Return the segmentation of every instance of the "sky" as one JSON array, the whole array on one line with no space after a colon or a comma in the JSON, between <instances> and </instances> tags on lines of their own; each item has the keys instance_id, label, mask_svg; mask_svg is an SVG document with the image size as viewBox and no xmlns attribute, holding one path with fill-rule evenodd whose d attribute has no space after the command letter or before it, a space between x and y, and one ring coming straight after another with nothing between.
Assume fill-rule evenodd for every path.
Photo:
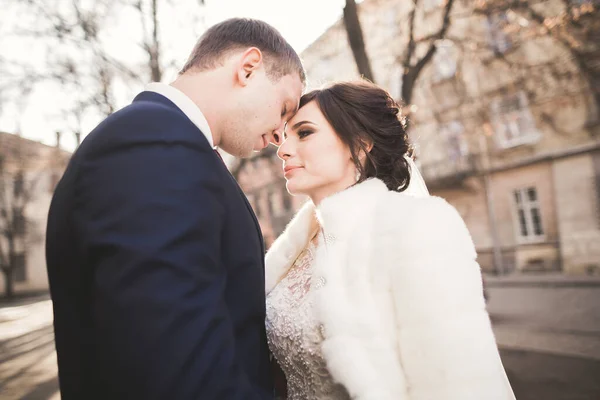
<instances>
[{"instance_id":1,"label":"sky","mask_svg":"<svg viewBox=\"0 0 600 400\"><path fill-rule=\"evenodd\" d=\"M187 26L181 17L186 11L181 7L197 7L197 0L180 0L171 2L179 7L162 13L160 20L162 31L167 37L167 47L171 57L177 60L185 61L198 36L205 27L231 17L246 17L262 19L277 28L296 50L300 53L341 17L344 4L343 0L206 0L202 28ZM8 97L8 103L0 114L0 131L13 132L20 130L23 136L49 144L55 145L55 130L69 130L69 124L58 111L57 105L69 100L69 93L59 93L55 88L39 86L26 100ZM135 39L127 40L132 36L130 16L121 15L113 21L107 41L114 52L122 57L135 53ZM33 41L12 40L0 42L2 53L6 58L34 60L48 55L47 51ZM73 150L75 146L74 138L70 135L65 135L60 143L68 150ZM83 128L85 134L99 122L100 118L89 118ZM164 81L171 80L175 77L166 75ZM31 24L35 23L35 19L31 17ZM59 6L62 0L55 0ZM125 99L123 106L131 99ZM5 25L4 32L9 29Z\"/></svg>"},{"instance_id":2,"label":"sky","mask_svg":"<svg viewBox=\"0 0 600 400\"><path fill-rule=\"evenodd\" d=\"M341 17L344 4L344 0L206 0L207 10L207 22L211 24L232 17L248 17L261 19L276 27L297 51L301 51L311 43L339 18Z\"/></svg>"}]
</instances>

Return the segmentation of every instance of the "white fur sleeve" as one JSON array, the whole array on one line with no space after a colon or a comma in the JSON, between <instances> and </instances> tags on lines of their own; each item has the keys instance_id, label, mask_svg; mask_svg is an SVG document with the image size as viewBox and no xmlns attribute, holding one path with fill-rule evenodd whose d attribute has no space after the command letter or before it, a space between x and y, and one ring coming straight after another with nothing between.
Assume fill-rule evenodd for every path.
<instances>
[{"instance_id":1,"label":"white fur sleeve","mask_svg":"<svg viewBox=\"0 0 600 400\"><path fill-rule=\"evenodd\" d=\"M514 399L502 366L483 297L481 274L473 244L467 228L456 210L441 198L431 197L424 199L401 199L402 203L389 208L388 223L394 220L394 227L390 226L388 232L396 232L384 236L393 240L386 247L388 265L392 278L392 288L398 327L398 347L401 361L409 389L409 400L429 400L433 399L456 400L503 400ZM401 214L399 218L391 217Z\"/></svg>"}]
</instances>

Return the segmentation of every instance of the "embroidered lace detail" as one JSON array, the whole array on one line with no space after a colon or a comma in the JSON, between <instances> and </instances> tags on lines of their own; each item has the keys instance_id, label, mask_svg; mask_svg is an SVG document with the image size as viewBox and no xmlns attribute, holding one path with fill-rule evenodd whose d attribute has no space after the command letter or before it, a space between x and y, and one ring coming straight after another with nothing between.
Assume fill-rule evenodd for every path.
<instances>
[{"instance_id":1,"label":"embroidered lace detail","mask_svg":"<svg viewBox=\"0 0 600 400\"><path fill-rule=\"evenodd\" d=\"M349 400L350 397L343 386L334 382L327 368L321 352L321 344L323 340L323 330L314 317L311 293L325 285L324 280L311 283L312 266L314 258L315 246L311 243L298 258L286 276L269 294L266 301L266 319L267 335L270 347L286 375L288 386L288 400Z\"/></svg>"}]
</instances>

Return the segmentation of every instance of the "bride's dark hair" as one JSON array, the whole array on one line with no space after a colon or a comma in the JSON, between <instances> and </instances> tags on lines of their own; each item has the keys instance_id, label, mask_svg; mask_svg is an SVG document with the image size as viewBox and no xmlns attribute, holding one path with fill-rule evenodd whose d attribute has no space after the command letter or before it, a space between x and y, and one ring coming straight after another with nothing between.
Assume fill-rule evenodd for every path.
<instances>
[{"instance_id":1,"label":"bride's dark hair","mask_svg":"<svg viewBox=\"0 0 600 400\"><path fill-rule=\"evenodd\" d=\"M404 156L411 151L407 133L399 117L400 106L385 90L367 81L339 82L322 89L314 90L302 96L299 107L315 101L321 111L343 143L349 147L354 162L360 174L359 182L374 176L385 183L389 190L402 191L408 187L410 180L409 166ZM367 156L363 167L358 157L362 150ZM372 146L369 152L368 147Z\"/></svg>"}]
</instances>

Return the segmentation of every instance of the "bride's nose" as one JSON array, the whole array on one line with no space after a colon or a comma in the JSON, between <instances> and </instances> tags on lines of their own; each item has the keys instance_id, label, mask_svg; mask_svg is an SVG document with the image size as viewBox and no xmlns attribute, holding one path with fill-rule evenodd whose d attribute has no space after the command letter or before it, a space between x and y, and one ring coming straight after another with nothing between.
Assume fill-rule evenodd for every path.
<instances>
[{"instance_id":1,"label":"bride's nose","mask_svg":"<svg viewBox=\"0 0 600 400\"><path fill-rule=\"evenodd\" d=\"M289 146L287 141L283 141L283 142L279 147L277 152L277 156L284 161L291 157L291 156L290 152L288 148Z\"/></svg>"}]
</instances>

